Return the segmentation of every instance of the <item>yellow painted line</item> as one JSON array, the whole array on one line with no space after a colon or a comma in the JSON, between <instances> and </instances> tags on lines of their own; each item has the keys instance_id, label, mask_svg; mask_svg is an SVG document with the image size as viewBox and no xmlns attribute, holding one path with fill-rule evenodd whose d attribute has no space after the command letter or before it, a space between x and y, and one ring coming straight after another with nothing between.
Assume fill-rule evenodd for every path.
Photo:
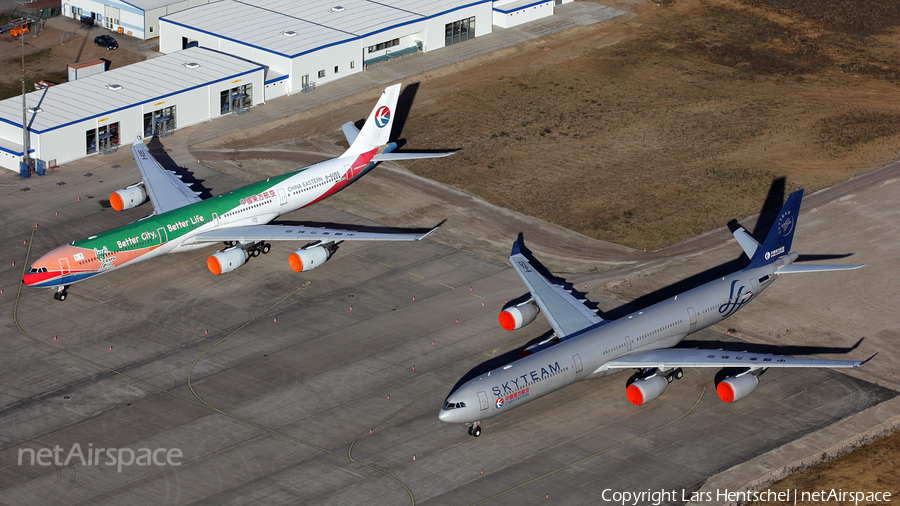
<instances>
[{"instance_id":1,"label":"yellow painted line","mask_svg":"<svg viewBox=\"0 0 900 506\"><path fill-rule=\"evenodd\" d=\"M486 298L475 294L474 293L470 293L470 295L481 299L486 300Z\"/></svg>"},{"instance_id":2,"label":"yellow painted line","mask_svg":"<svg viewBox=\"0 0 900 506\"><path fill-rule=\"evenodd\" d=\"M360 258L364 258L363 256L356 253L351 253L351 254L356 256Z\"/></svg>"},{"instance_id":3,"label":"yellow painted line","mask_svg":"<svg viewBox=\"0 0 900 506\"><path fill-rule=\"evenodd\" d=\"M412 272L408 272L409 274L419 278L424 279L424 277L420 275L416 274Z\"/></svg>"},{"instance_id":4,"label":"yellow painted line","mask_svg":"<svg viewBox=\"0 0 900 506\"><path fill-rule=\"evenodd\" d=\"M394 267L390 265L382 262L379 262L380 264L389 268L393 268Z\"/></svg>"},{"instance_id":5,"label":"yellow painted line","mask_svg":"<svg viewBox=\"0 0 900 506\"><path fill-rule=\"evenodd\" d=\"M166 389L68 351L33 337L24 330L18 321L17 314L23 284L19 282L13 312L13 319L17 329L25 337L33 342L75 359L143 385L157 391L198 406L204 407L229 418L236 420L264 431L312 448L346 461L348 460L391 479L397 483L408 493L412 506L415 506L415 500L412 492L408 486L392 475L372 465L349 458L327 449L225 411L213 406L201 398L190 388L198 400L191 399ZM308 286L309 281L283 298L227 336L203 352L201 356L238 331L262 316L291 295ZM23 277L26 271L35 229L32 229L31 239L28 246L22 272ZM192 367L200 357L193 362Z\"/></svg>"},{"instance_id":6,"label":"yellow painted line","mask_svg":"<svg viewBox=\"0 0 900 506\"><path fill-rule=\"evenodd\" d=\"M470 505L475 506L485 503L503 495L535 482L593 458L607 452L625 445L633 441L665 428L683 419L693 411L698 406L706 391L706 387L703 387L700 396L692 407L686 412L677 418L667 423L656 428L652 429L590 455L537 477Z\"/></svg>"},{"instance_id":7,"label":"yellow painted line","mask_svg":"<svg viewBox=\"0 0 900 506\"><path fill-rule=\"evenodd\" d=\"M455 290L455 288L451 286L441 283L437 283L440 284L442 286Z\"/></svg>"}]
</instances>

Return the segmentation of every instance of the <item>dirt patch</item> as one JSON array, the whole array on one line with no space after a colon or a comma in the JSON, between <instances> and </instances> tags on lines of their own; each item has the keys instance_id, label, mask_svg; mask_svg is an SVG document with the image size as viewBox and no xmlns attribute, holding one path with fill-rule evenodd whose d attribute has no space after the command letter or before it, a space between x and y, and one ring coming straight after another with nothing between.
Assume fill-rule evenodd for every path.
<instances>
[{"instance_id":1,"label":"dirt patch","mask_svg":"<svg viewBox=\"0 0 900 506\"><path fill-rule=\"evenodd\" d=\"M793 501L793 494L795 490L799 492L837 491L860 492L890 492L892 504L900 494L900 472L896 465L897 457L900 453L900 430L852 451L834 460L822 463L810 469L793 474L767 487L766 490L777 492L790 490L792 499L788 502L755 502L747 504L754 506L762 506L766 504L818 504L855 505L854 501ZM863 501L858 504L875 504L871 501Z\"/></svg>"},{"instance_id":2,"label":"dirt patch","mask_svg":"<svg viewBox=\"0 0 900 506\"><path fill-rule=\"evenodd\" d=\"M67 81L67 64L103 59L109 61L108 70L145 60L144 56L121 49L110 51L94 45L93 37L110 32L96 28L89 28L72 23L56 23L46 24L42 30L37 30L25 35L25 63L26 91L34 91L33 83L42 80L57 84ZM21 95L22 89L22 41L5 33L0 35L0 60L8 71L0 75L0 100Z\"/></svg>"}]
</instances>

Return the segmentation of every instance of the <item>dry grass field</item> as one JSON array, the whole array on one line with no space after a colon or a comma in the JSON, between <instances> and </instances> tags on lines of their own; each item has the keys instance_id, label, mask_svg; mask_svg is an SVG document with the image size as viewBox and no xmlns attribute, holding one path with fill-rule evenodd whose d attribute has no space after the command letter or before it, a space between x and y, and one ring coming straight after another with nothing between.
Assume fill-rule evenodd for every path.
<instances>
[{"instance_id":1,"label":"dry grass field","mask_svg":"<svg viewBox=\"0 0 900 506\"><path fill-rule=\"evenodd\" d=\"M525 71L505 73L510 61L480 66L426 85L433 92L445 89L444 99L417 108L404 129L409 144L418 148L456 147L462 151L450 159L409 163L414 172L461 188L495 204L533 215L600 239L640 248L657 249L722 225L723 219L744 217L757 211L773 178L786 177L789 191L801 187L813 192L900 157L900 42L897 11L889 1L832 2L841 9L803 0L685 0L665 8L639 4L636 17L616 25L596 26L590 30L622 32L624 40L614 45L590 47L591 32L564 33L540 42L531 51L548 55L574 44L578 53ZM833 15L847 10L853 18Z\"/></svg>"}]
</instances>

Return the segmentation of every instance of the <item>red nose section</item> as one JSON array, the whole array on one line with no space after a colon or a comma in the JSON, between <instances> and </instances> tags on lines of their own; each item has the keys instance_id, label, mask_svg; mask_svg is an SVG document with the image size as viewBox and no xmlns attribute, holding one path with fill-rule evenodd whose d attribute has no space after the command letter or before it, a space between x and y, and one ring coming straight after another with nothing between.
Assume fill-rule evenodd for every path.
<instances>
[{"instance_id":1,"label":"red nose section","mask_svg":"<svg viewBox=\"0 0 900 506\"><path fill-rule=\"evenodd\" d=\"M46 271L48 272L32 273L27 273L23 275L23 283L27 286L31 286L61 275L61 272L57 271Z\"/></svg>"},{"instance_id":2,"label":"red nose section","mask_svg":"<svg viewBox=\"0 0 900 506\"><path fill-rule=\"evenodd\" d=\"M721 400L728 403L733 402L734 398L734 392L730 385L723 381L718 384L717 389L717 394Z\"/></svg>"}]
</instances>

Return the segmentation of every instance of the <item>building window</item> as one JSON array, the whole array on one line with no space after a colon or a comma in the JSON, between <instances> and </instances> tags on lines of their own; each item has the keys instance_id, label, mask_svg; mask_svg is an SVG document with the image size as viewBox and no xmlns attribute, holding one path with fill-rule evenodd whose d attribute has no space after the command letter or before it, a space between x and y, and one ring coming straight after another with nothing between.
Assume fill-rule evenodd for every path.
<instances>
[{"instance_id":1,"label":"building window","mask_svg":"<svg viewBox=\"0 0 900 506\"><path fill-rule=\"evenodd\" d=\"M350 69L354 69L355 67L355 61L352 61L349 63L349 67Z\"/></svg>"},{"instance_id":2,"label":"building window","mask_svg":"<svg viewBox=\"0 0 900 506\"><path fill-rule=\"evenodd\" d=\"M324 78L325 76L325 70L322 70L318 71L318 78Z\"/></svg>"},{"instance_id":3,"label":"building window","mask_svg":"<svg viewBox=\"0 0 900 506\"><path fill-rule=\"evenodd\" d=\"M339 72L339 66L335 66L334 69L334 74L338 74Z\"/></svg>"},{"instance_id":4,"label":"building window","mask_svg":"<svg viewBox=\"0 0 900 506\"><path fill-rule=\"evenodd\" d=\"M475 17L470 17L470 18L446 24L445 27L445 45L447 46L468 40L475 37Z\"/></svg>"},{"instance_id":5,"label":"building window","mask_svg":"<svg viewBox=\"0 0 900 506\"><path fill-rule=\"evenodd\" d=\"M388 41L371 46L368 47L368 53L371 53L387 49L396 46L400 44L400 39L394 39L389 41Z\"/></svg>"}]
</instances>

